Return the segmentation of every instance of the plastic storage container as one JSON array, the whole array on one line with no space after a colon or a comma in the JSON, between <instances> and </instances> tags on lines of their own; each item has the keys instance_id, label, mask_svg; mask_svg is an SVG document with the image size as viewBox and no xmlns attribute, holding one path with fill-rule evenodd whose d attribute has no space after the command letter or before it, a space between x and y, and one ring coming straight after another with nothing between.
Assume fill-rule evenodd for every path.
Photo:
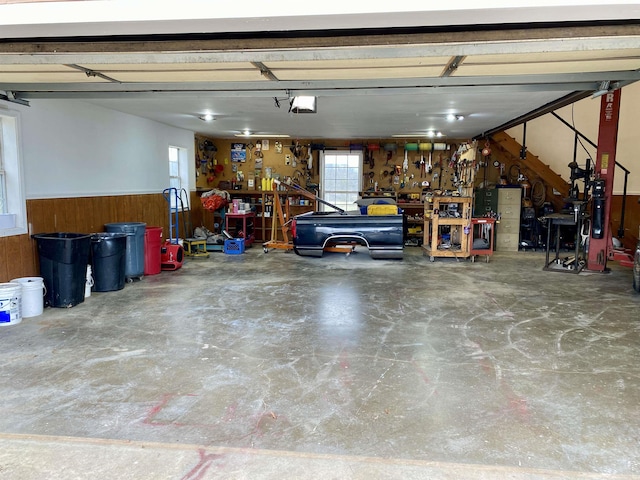
<instances>
[{"instance_id":1,"label":"plastic storage container","mask_svg":"<svg viewBox=\"0 0 640 480\"><path fill-rule=\"evenodd\" d=\"M225 240L224 244L224 248L223 250L225 254L234 255L240 254L244 253L245 249L245 239L241 238L237 239L229 239Z\"/></svg>"},{"instance_id":2,"label":"plastic storage container","mask_svg":"<svg viewBox=\"0 0 640 480\"><path fill-rule=\"evenodd\" d=\"M22 302L21 306L22 318L27 318L41 315L43 313L45 288L44 285L44 279L41 277L23 277L10 280L13 283L21 284L22 296Z\"/></svg>"},{"instance_id":3,"label":"plastic storage container","mask_svg":"<svg viewBox=\"0 0 640 480\"><path fill-rule=\"evenodd\" d=\"M86 268L89 261L91 235L87 234L57 232L59 233L34 234L33 238L37 241L41 276L44 280L46 290L45 297L45 305L56 307L72 307L84 301L84 293L86 278Z\"/></svg>"},{"instance_id":4,"label":"plastic storage container","mask_svg":"<svg viewBox=\"0 0 640 480\"><path fill-rule=\"evenodd\" d=\"M91 236L91 263L93 278L93 291L100 292L114 291L124 288L125 283L125 279L126 257L125 259L127 235L123 233L96 233Z\"/></svg>"},{"instance_id":5,"label":"plastic storage container","mask_svg":"<svg viewBox=\"0 0 640 480\"><path fill-rule=\"evenodd\" d=\"M144 243L146 224L142 222L120 222L118 223L111 223L105 224L105 229L107 233L126 233L125 270L125 279L142 278L144 274Z\"/></svg>"},{"instance_id":6,"label":"plastic storage container","mask_svg":"<svg viewBox=\"0 0 640 480\"><path fill-rule=\"evenodd\" d=\"M22 319L21 312L21 303L22 289L20 284L16 283L0 283L0 326L14 325L20 323Z\"/></svg>"},{"instance_id":7,"label":"plastic storage container","mask_svg":"<svg viewBox=\"0 0 640 480\"><path fill-rule=\"evenodd\" d=\"M159 274L161 270L162 232L162 227L151 226L147 226L145 231L144 258L144 275L150 275Z\"/></svg>"}]
</instances>

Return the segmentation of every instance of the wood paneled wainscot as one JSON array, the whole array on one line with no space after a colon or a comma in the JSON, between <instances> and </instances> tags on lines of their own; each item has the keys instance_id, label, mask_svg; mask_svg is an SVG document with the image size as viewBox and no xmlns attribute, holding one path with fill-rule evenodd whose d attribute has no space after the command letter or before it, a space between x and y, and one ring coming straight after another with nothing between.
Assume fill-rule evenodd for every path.
<instances>
[{"instance_id":1,"label":"wood paneled wainscot","mask_svg":"<svg viewBox=\"0 0 640 480\"><path fill-rule=\"evenodd\" d=\"M105 223L122 222L144 222L149 226L162 226L165 238L168 231L168 205L162 194L150 194L44 199L27 200L27 216L30 234L59 232L90 233L103 232ZM39 276L38 254L36 242L28 234L8 237L0 237L0 282L7 282L12 279L29 276ZM196 197L196 202L192 201L194 223L202 218L200 202ZM182 220L179 225L182 229Z\"/></svg>"}]
</instances>

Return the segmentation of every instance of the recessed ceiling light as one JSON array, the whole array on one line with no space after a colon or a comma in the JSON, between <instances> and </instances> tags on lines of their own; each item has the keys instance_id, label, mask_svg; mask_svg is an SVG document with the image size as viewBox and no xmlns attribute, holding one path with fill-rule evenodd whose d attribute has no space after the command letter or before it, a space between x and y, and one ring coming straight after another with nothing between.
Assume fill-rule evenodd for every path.
<instances>
[{"instance_id":1,"label":"recessed ceiling light","mask_svg":"<svg viewBox=\"0 0 640 480\"><path fill-rule=\"evenodd\" d=\"M202 121L209 122L213 121L215 119L213 114L209 113L205 114L204 114L199 117Z\"/></svg>"}]
</instances>

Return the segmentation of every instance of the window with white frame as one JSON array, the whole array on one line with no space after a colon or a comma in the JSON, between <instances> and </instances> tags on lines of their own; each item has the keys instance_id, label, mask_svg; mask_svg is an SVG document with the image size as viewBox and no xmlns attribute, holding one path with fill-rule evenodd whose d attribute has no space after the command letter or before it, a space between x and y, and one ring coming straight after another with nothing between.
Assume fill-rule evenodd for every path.
<instances>
[{"instance_id":1,"label":"window with white frame","mask_svg":"<svg viewBox=\"0 0 640 480\"><path fill-rule=\"evenodd\" d=\"M169 146L168 150L169 168L169 187L176 189L178 197L183 199L185 209L188 205L188 195L184 195L188 190L188 176L187 153L187 149L185 148L174 146ZM171 200L171 208L177 208L182 205L176 205L176 199L174 196Z\"/></svg>"},{"instance_id":2,"label":"window with white frame","mask_svg":"<svg viewBox=\"0 0 640 480\"><path fill-rule=\"evenodd\" d=\"M7 236L23 234L27 233L26 223L26 204L23 186L22 170L20 150L19 117L17 112L0 109L0 236Z\"/></svg>"},{"instance_id":3,"label":"window with white frame","mask_svg":"<svg viewBox=\"0 0 640 480\"><path fill-rule=\"evenodd\" d=\"M329 152L321 152L321 197L326 201L344 210L353 210L356 208L355 203L359 197L359 193L361 190L362 168L362 152L338 151L333 151ZM320 208L324 211L332 211L331 207L322 204Z\"/></svg>"}]
</instances>

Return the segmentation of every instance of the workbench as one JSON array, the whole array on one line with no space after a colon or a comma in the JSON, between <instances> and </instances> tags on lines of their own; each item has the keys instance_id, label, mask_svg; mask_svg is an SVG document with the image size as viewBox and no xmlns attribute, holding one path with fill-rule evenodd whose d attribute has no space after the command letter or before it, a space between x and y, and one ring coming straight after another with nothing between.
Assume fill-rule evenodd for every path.
<instances>
[{"instance_id":1,"label":"workbench","mask_svg":"<svg viewBox=\"0 0 640 480\"><path fill-rule=\"evenodd\" d=\"M438 257L452 257L458 259L467 259L470 255L470 248L469 235L471 228L471 211L472 197L442 196L440 197L433 197L432 202L425 202L425 215L424 240L422 245L423 255L429 255L431 263ZM447 230L448 240L444 241L443 230Z\"/></svg>"}]
</instances>

